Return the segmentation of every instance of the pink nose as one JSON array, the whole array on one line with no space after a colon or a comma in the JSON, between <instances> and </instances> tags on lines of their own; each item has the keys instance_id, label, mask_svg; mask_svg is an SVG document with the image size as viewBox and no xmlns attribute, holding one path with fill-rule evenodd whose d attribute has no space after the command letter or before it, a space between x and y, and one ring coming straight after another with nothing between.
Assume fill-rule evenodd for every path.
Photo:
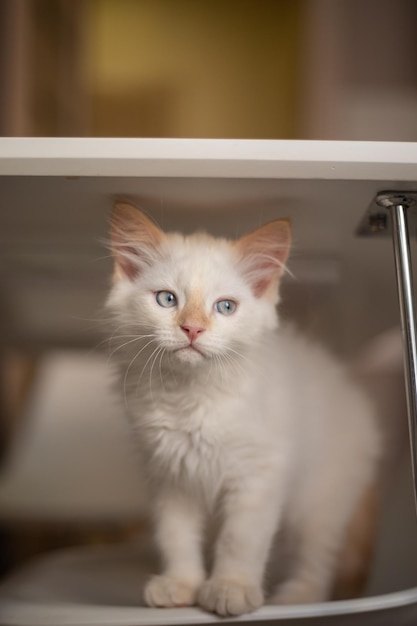
<instances>
[{"instance_id":1,"label":"pink nose","mask_svg":"<svg viewBox=\"0 0 417 626\"><path fill-rule=\"evenodd\" d=\"M201 327L186 325L182 325L181 328L185 334L189 337L191 343L192 342L197 338L198 334L199 335L205 331L205 328Z\"/></svg>"}]
</instances>

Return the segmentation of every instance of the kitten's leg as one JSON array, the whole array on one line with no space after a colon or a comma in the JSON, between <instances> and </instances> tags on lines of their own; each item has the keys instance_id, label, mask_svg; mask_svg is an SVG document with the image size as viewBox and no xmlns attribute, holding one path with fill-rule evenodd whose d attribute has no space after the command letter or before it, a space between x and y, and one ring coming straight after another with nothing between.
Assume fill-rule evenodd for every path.
<instances>
[{"instance_id":1,"label":"kitten's leg","mask_svg":"<svg viewBox=\"0 0 417 626\"><path fill-rule=\"evenodd\" d=\"M299 526L297 534L299 541L296 559L291 577L281 585L269 602L279 604L296 604L322 602L330 600L335 591L341 596L348 593L348 587L353 591L354 587L358 588L358 577L361 576L363 582L367 565L367 557L370 557L374 526L373 521L375 511L374 490L367 488L362 494L349 518L341 502L334 502L331 510L325 507L318 507L309 514ZM345 542L348 555L343 553Z\"/></svg>"},{"instance_id":2,"label":"kitten's leg","mask_svg":"<svg viewBox=\"0 0 417 626\"><path fill-rule=\"evenodd\" d=\"M224 520L215 547L213 571L210 578L202 585L198 597L199 604L204 608L222 615L238 615L258 609L263 604L263 594L262 585L265 566L272 540L277 527L280 507L277 491L276 483L267 487L263 484L242 478L239 487L232 493L226 494L224 504Z\"/></svg>"},{"instance_id":3,"label":"kitten's leg","mask_svg":"<svg viewBox=\"0 0 417 626\"><path fill-rule=\"evenodd\" d=\"M197 503L181 493L169 490L159 495L154 499L154 510L156 530L156 540L163 562L163 573L150 579L144 590L144 600L147 605L160 607L189 606L195 604L197 592L205 577L202 550L203 514Z\"/></svg>"}]
</instances>

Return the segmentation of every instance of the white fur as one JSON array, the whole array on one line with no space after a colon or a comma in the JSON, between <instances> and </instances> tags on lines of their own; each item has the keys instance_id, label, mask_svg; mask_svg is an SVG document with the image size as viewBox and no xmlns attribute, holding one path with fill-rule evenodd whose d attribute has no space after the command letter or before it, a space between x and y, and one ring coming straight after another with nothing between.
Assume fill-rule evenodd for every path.
<instances>
[{"instance_id":1,"label":"white fur","mask_svg":"<svg viewBox=\"0 0 417 626\"><path fill-rule=\"evenodd\" d=\"M254 297L230 243L203 235L169 235L152 262L143 267L135 279L118 278L107 301L115 321L111 345L120 365L121 383L145 460L153 506L157 540L164 564L162 575L152 578L145 589L145 601L152 606L190 605L197 601L202 607L223 615L237 615L257 608L262 602L265 570L276 530L289 526L297 536L297 551L286 580L271 599L277 602L324 601L329 595L343 533L364 488L373 483L380 441L370 405L341 368L328 354L287 329L278 329L275 303L266 297ZM195 342L201 353L188 348L188 339L175 320L175 309L159 307L154 295L157 290L170 290L178 296L178 311L195 297L212 323ZM202 554L206 535L213 526L217 528L209 572ZM212 306L221 297L239 302L235 314L223 317Z\"/></svg>"}]
</instances>

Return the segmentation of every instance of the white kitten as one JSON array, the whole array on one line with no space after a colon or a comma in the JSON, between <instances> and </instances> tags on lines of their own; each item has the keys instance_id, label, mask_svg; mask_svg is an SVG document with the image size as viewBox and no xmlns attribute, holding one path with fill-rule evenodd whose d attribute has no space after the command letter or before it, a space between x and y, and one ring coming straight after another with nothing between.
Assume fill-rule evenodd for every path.
<instances>
[{"instance_id":1,"label":"white kitten","mask_svg":"<svg viewBox=\"0 0 417 626\"><path fill-rule=\"evenodd\" d=\"M116 204L112 219L112 247L115 263L114 283L107 304L114 317L115 356L119 357L122 387L139 438L149 481L157 541L164 565L163 573L150 579L143 594L149 606L183 606L196 604L222 615L238 615L255 609L263 603L265 570L277 531L288 527L295 538L296 549L284 581L269 601L283 603L316 602L355 591L364 577L372 544L375 485L379 438L371 407L340 366L324 352L288 330L277 329L278 287L290 246L290 227L286 220L273 221L233 243L203 234L188 236L163 233L141 212L127 204ZM214 524L217 529L209 572L203 556L206 537Z\"/></svg>"}]
</instances>

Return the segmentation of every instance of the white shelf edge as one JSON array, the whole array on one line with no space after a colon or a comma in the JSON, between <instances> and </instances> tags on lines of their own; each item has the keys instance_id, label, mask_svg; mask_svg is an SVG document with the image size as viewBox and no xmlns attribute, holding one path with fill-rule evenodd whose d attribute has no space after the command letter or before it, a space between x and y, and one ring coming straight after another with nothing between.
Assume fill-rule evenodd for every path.
<instances>
[{"instance_id":1,"label":"white shelf edge","mask_svg":"<svg viewBox=\"0 0 417 626\"><path fill-rule=\"evenodd\" d=\"M399 142L304 141L292 140L225 140L203 139L132 139L102 138L0 138L0 176L10 175L25 176L90 176L165 177L313 179L393 181L417 182L417 143Z\"/></svg>"}]
</instances>

